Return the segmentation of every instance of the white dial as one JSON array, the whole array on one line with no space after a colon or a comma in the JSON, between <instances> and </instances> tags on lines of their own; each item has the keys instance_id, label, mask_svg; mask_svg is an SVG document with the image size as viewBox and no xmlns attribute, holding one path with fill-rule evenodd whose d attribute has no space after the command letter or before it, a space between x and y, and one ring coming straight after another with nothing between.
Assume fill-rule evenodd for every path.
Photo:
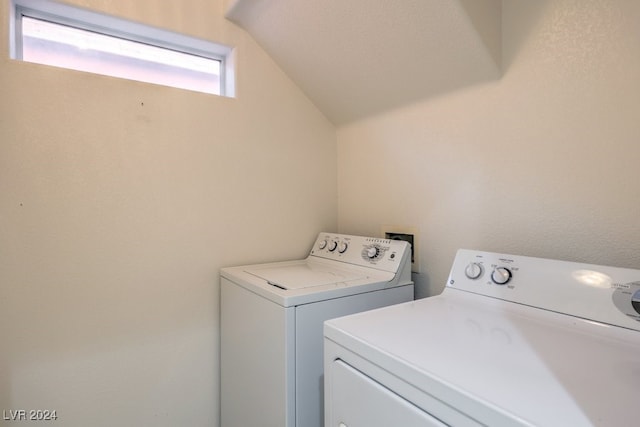
<instances>
[{"instance_id":1,"label":"white dial","mask_svg":"<svg viewBox=\"0 0 640 427\"><path fill-rule=\"evenodd\" d=\"M482 275L483 271L481 264L473 262L468 265L465 269L465 274L468 278L473 280L477 279Z\"/></svg>"},{"instance_id":2,"label":"white dial","mask_svg":"<svg viewBox=\"0 0 640 427\"><path fill-rule=\"evenodd\" d=\"M493 271L491 275L491 279L494 283L499 285L503 285L509 282L512 276L511 272L508 268L504 267L496 267Z\"/></svg>"},{"instance_id":3,"label":"white dial","mask_svg":"<svg viewBox=\"0 0 640 427\"><path fill-rule=\"evenodd\" d=\"M379 249L377 247L373 246L367 249L367 256L371 259L375 258L378 254L379 253Z\"/></svg>"},{"instance_id":4,"label":"white dial","mask_svg":"<svg viewBox=\"0 0 640 427\"><path fill-rule=\"evenodd\" d=\"M329 243L329 247L328 250L332 252L337 248L337 243L336 241L332 241Z\"/></svg>"},{"instance_id":5,"label":"white dial","mask_svg":"<svg viewBox=\"0 0 640 427\"><path fill-rule=\"evenodd\" d=\"M324 249L327 245L327 240L324 240L319 243L319 248L320 250Z\"/></svg>"},{"instance_id":6,"label":"white dial","mask_svg":"<svg viewBox=\"0 0 640 427\"><path fill-rule=\"evenodd\" d=\"M343 253L346 252L347 248L348 248L348 244L346 242L342 242L338 245L338 249L339 253Z\"/></svg>"}]
</instances>

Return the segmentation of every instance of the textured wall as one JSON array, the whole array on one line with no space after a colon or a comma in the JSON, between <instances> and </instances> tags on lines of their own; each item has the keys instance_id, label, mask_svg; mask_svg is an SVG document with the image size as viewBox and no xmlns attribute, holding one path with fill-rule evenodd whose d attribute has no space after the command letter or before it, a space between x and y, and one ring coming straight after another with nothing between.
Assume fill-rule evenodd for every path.
<instances>
[{"instance_id":1,"label":"textured wall","mask_svg":"<svg viewBox=\"0 0 640 427\"><path fill-rule=\"evenodd\" d=\"M338 129L339 221L342 233L379 234L381 225L392 224L419 227L422 275L417 276L420 297L441 292L456 250L462 247L640 268L640 168L640 121L640 56L637 51L640 32L640 3L622 0L610 1L559 0L547 1L510 0L503 2L503 78L499 81L452 93Z\"/></svg>"},{"instance_id":2,"label":"textured wall","mask_svg":"<svg viewBox=\"0 0 640 427\"><path fill-rule=\"evenodd\" d=\"M224 266L304 257L318 231L337 229L335 129L250 38L222 17L222 5L211 0L167 1L75 0L77 4L237 47L238 77L237 99L231 99L8 60L8 1L2 1L0 12L0 409L57 409L59 426L214 426L218 424L218 269Z\"/></svg>"}]
</instances>

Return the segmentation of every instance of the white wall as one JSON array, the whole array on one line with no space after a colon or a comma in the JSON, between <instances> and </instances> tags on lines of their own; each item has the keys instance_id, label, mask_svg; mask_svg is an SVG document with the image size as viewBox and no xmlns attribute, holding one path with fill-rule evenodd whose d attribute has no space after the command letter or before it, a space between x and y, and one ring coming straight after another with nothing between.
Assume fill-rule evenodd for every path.
<instances>
[{"instance_id":1,"label":"white wall","mask_svg":"<svg viewBox=\"0 0 640 427\"><path fill-rule=\"evenodd\" d=\"M381 225L393 224L419 227L422 274L417 276L420 297L440 292L457 247L469 247L640 268L640 150L639 140L640 59L637 50L640 28L640 2L620 0L505 0L503 4L503 79L433 99L338 129L338 153L335 130L250 38L222 17L222 0L142 1L72 0L76 4L238 47L238 99L229 99L8 60L7 18L9 1L3 1L0 14L0 409L57 409L60 426L218 425L218 270L221 266L302 257L318 231L336 229L352 234L379 235Z\"/></svg>"},{"instance_id":2,"label":"white wall","mask_svg":"<svg viewBox=\"0 0 640 427\"><path fill-rule=\"evenodd\" d=\"M424 273L417 276L419 297L441 292L456 250L462 247L640 268L640 56L637 49L640 38L640 2L620 0L610 1L559 0L539 1L509 0L503 1L503 79L410 106L338 129L339 230L364 235L380 233L380 225L395 224L420 228L421 267Z\"/></svg>"},{"instance_id":3,"label":"white wall","mask_svg":"<svg viewBox=\"0 0 640 427\"><path fill-rule=\"evenodd\" d=\"M0 14L0 410L35 409L57 410L59 426L214 426L218 424L218 269L223 266L305 257L318 231L337 229L336 130L246 34L222 18L222 1L200 0L169 2L162 0L117 1L105 0L76 0L72 3L237 47L237 99L231 99L8 60L8 1L4 0Z\"/></svg>"}]
</instances>

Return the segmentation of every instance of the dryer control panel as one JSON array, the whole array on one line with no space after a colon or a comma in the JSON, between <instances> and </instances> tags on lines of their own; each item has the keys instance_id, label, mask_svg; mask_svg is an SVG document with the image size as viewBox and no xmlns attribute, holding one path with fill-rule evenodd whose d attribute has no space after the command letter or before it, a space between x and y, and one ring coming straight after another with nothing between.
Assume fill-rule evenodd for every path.
<instances>
[{"instance_id":1,"label":"dryer control panel","mask_svg":"<svg viewBox=\"0 0 640 427\"><path fill-rule=\"evenodd\" d=\"M640 270L579 263L556 260L461 249L457 254L447 283L448 287L539 308L640 331Z\"/></svg>"},{"instance_id":2,"label":"dryer control panel","mask_svg":"<svg viewBox=\"0 0 640 427\"><path fill-rule=\"evenodd\" d=\"M320 233L311 251L310 256L334 260L396 273L405 265L410 256L410 247L408 243L403 241L379 238L327 233Z\"/></svg>"}]
</instances>

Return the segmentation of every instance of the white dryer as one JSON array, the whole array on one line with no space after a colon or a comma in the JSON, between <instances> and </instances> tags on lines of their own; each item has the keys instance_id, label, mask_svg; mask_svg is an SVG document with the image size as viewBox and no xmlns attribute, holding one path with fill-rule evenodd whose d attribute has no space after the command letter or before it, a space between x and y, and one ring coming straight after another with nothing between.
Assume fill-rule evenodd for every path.
<instances>
[{"instance_id":1,"label":"white dryer","mask_svg":"<svg viewBox=\"0 0 640 427\"><path fill-rule=\"evenodd\" d=\"M637 408L640 391L640 270L618 268L460 249L453 265L446 289L438 296L327 321L325 325L325 427L512 426L579 426L629 427L638 425Z\"/></svg>"},{"instance_id":2,"label":"white dryer","mask_svg":"<svg viewBox=\"0 0 640 427\"><path fill-rule=\"evenodd\" d=\"M393 240L326 233L320 233L307 259L227 268L221 269L221 427L319 427L323 425L323 322L331 318L413 300L414 291L411 279L410 248L406 242Z\"/></svg>"}]
</instances>

